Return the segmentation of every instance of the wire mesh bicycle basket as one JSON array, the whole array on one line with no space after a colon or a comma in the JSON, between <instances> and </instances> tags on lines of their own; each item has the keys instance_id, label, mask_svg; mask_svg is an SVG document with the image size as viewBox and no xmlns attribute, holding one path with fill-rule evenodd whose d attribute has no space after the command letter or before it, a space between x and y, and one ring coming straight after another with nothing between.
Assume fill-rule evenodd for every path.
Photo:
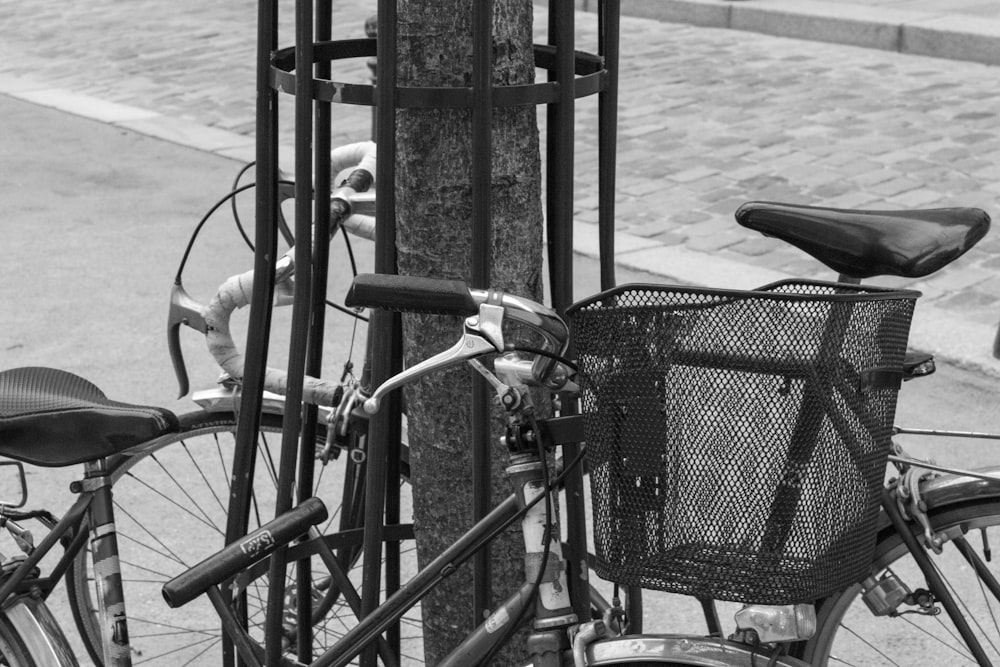
<instances>
[{"instance_id":1,"label":"wire mesh bicycle basket","mask_svg":"<svg viewBox=\"0 0 1000 667\"><path fill-rule=\"evenodd\" d=\"M569 308L577 351L591 482L598 575L615 582L706 598L766 604L786 604L813 601L862 578L870 562L903 358L917 292L808 281L783 281L750 292L651 285L625 285L602 293Z\"/></svg>"}]
</instances>

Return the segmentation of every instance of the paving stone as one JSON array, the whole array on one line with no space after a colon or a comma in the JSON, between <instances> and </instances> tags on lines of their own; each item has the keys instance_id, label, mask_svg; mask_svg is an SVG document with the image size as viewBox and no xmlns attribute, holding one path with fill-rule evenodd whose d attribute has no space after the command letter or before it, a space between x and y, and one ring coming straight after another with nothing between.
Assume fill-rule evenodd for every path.
<instances>
[{"instance_id":1,"label":"paving stone","mask_svg":"<svg viewBox=\"0 0 1000 667\"><path fill-rule=\"evenodd\" d=\"M869 187L870 191L885 197L892 197L908 191L913 190L921 186L921 183L904 178L894 178L894 179L874 184Z\"/></svg>"},{"instance_id":2,"label":"paving stone","mask_svg":"<svg viewBox=\"0 0 1000 667\"><path fill-rule=\"evenodd\" d=\"M889 201L900 208L919 208L942 205L944 202L941 193L929 189L919 188L889 198Z\"/></svg>"},{"instance_id":3,"label":"paving stone","mask_svg":"<svg viewBox=\"0 0 1000 667\"><path fill-rule=\"evenodd\" d=\"M688 225L708 220L711 216L705 212L693 210L686 210L670 215L670 221L681 225ZM998 264L1000 264L1000 259L998 259Z\"/></svg>"},{"instance_id":4,"label":"paving stone","mask_svg":"<svg viewBox=\"0 0 1000 667\"><path fill-rule=\"evenodd\" d=\"M711 253L744 241L743 235L735 231L726 230L719 233L694 237L688 237L684 247L698 252Z\"/></svg>"}]
</instances>

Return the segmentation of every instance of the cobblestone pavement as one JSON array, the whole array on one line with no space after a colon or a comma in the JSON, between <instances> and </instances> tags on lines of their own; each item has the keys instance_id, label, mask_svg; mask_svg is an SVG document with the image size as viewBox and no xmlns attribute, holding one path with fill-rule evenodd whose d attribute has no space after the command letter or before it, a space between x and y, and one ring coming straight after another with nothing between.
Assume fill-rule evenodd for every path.
<instances>
[{"instance_id":1,"label":"cobblestone pavement","mask_svg":"<svg viewBox=\"0 0 1000 667\"><path fill-rule=\"evenodd\" d=\"M978 206L995 215L1000 186L1000 82L995 66L623 16L617 216L619 262L678 280L742 287L775 274L830 278L830 273L796 250L739 228L731 217L736 207L746 200L778 200L839 207L885 208ZM0 2L0 91L45 104L51 89L95 98L157 113L156 118L136 118L132 126L173 124L178 135L206 126L238 135L253 135L255 14L254 3L135 0L126 4L105 0L71 4ZM929 279L906 283L926 292L921 307L933 335L916 344L976 365L986 357L1000 310L1000 240L994 232L954 266ZM578 101L576 212L583 246L596 218L596 101ZM335 38L358 37L375 4L334 2ZM335 142L367 137L370 109L338 108ZM338 62L335 79L359 83L369 80L365 61ZM593 13L577 13L579 48L593 50L595 26ZM249 157L252 143L228 140L212 147L220 152ZM282 143L291 145L291 100L283 99ZM291 41L290 15L282 13L282 44Z\"/></svg>"},{"instance_id":2,"label":"cobblestone pavement","mask_svg":"<svg viewBox=\"0 0 1000 667\"><path fill-rule=\"evenodd\" d=\"M868 47L884 50L1000 65L1000 5L986 0L801 0L625 0L623 10L631 15L703 26L730 28L767 34ZM598 0L577 0L579 6L592 11L598 6Z\"/></svg>"}]
</instances>

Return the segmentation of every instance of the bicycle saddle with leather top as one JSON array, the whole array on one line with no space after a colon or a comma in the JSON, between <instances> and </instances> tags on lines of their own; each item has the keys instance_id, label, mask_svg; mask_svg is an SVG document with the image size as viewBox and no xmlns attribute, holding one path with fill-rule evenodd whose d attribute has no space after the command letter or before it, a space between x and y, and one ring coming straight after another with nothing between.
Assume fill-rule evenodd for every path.
<instances>
[{"instance_id":1,"label":"bicycle saddle with leather top","mask_svg":"<svg viewBox=\"0 0 1000 667\"><path fill-rule=\"evenodd\" d=\"M109 400L99 388L83 378L62 370L38 367L25 367L0 372L0 455L41 466L65 466L98 459L175 431L179 428L176 416L165 408L130 404Z\"/></svg>"},{"instance_id":2,"label":"bicycle saddle with leather top","mask_svg":"<svg viewBox=\"0 0 1000 667\"><path fill-rule=\"evenodd\" d=\"M958 258L975 245L989 231L990 217L986 212L975 208L949 208L903 211L875 211L838 209L768 202L750 202L740 206L735 215L740 225L783 240L801 249L840 274L860 279L883 275L890 275L915 278L931 274Z\"/></svg>"}]
</instances>

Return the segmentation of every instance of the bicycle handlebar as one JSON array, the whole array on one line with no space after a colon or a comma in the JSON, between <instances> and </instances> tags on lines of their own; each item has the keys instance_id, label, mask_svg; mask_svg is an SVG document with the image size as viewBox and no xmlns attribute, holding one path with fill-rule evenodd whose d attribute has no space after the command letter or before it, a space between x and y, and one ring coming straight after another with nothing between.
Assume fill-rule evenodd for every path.
<instances>
[{"instance_id":1,"label":"bicycle handlebar","mask_svg":"<svg viewBox=\"0 0 1000 667\"><path fill-rule=\"evenodd\" d=\"M179 332L182 323L205 334L210 352L223 370L236 380L242 380L246 360L230 333L229 321L233 311L249 304L253 286L253 270L229 278L206 306L189 297L180 282L175 283L171 295L168 319L168 347L182 398L189 392L190 386L181 348ZM354 235L370 239L374 237L375 219L373 213L374 195L364 191L373 183L375 171L375 143L367 141L339 147L331 151L331 171L337 175L351 168L349 174L331 196L331 217L334 231L340 225ZM339 384L306 376L303 401L317 405L335 405L341 390ZM289 281L294 271L294 260L291 250L277 262L275 306L291 303L291 288ZM265 372L265 389L281 395L286 394L287 372L268 367Z\"/></svg>"},{"instance_id":2,"label":"bicycle handlebar","mask_svg":"<svg viewBox=\"0 0 1000 667\"><path fill-rule=\"evenodd\" d=\"M377 411L383 397L391 391L427 374L485 354L506 352L510 349L504 342L503 321L517 322L540 334L545 342L542 350L556 356L564 354L568 345L569 332L565 322L551 309L541 304L497 290L468 288L462 281L382 274L363 274L356 277L345 300L345 305L352 307L373 307L396 311L465 316L464 337L451 348L425 360L382 383L365 403L365 410L371 414ZM531 380L546 386L558 365L555 359L539 354L531 365ZM561 373L558 382L563 383L566 379Z\"/></svg>"}]
</instances>

